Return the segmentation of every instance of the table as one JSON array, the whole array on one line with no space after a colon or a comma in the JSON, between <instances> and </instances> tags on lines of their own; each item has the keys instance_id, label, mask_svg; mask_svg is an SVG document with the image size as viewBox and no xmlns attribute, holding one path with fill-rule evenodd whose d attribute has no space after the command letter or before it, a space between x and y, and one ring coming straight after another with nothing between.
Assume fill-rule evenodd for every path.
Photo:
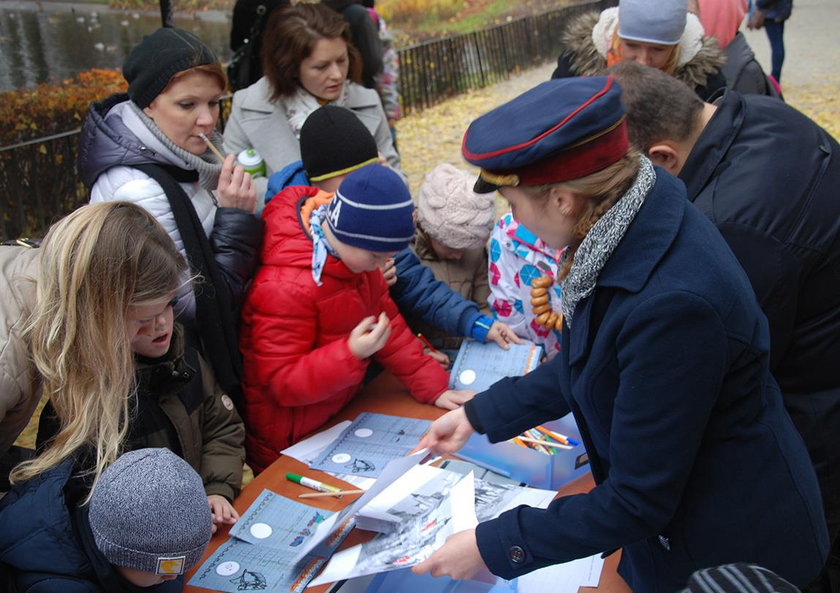
<instances>
[{"instance_id":1,"label":"table","mask_svg":"<svg viewBox=\"0 0 840 593\"><path fill-rule=\"evenodd\" d=\"M361 412L371 412L399 416L434 420L446 411L431 405L422 404L413 399L405 388L388 372L379 375L324 428L344 420L354 420ZM307 468L305 464L290 457L282 456L244 488L234 502L234 507L242 514L265 488L269 489L281 495L297 500L297 495L311 490L287 480L285 476L287 472L302 474L331 484L342 485L341 481L325 473ZM615 571L621 553L617 552L606 558L598 588L581 587L578 593L631 593L630 588ZM340 510L361 495L348 495L340 500L333 497L310 499L305 504L331 511ZM559 496L585 492L595 486L590 473L562 486L558 491ZM188 575L187 580L198 567L223 543L228 539L228 528L222 528L214 535L202 559ZM370 534L355 529L343 543L343 547L355 545L369 538ZM330 586L325 585L306 589L312 593L326 593ZM183 590L188 593L199 593L209 590L187 585ZM345 483L346 488L356 487Z\"/></svg>"}]
</instances>

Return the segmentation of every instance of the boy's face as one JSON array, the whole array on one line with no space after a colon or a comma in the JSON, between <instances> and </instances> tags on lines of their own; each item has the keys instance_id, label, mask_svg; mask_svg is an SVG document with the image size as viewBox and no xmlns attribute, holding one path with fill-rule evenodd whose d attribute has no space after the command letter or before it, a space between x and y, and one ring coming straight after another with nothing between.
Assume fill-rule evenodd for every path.
<instances>
[{"instance_id":1,"label":"boy's face","mask_svg":"<svg viewBox=\"0 0 840 593\"><path fill-rule=\"evenodd\" d=\"M169 350L172 334L174 318L173 308L174 302L173 297L164 301L148 304L129 305L126 315L126 328L130 341L131 347L134 353L150 358L158 358L166 354Z\"/></svg>"},{"instance_id":2,"label":"boy's face","mask_svg":"<svg viewBox=\"0 0 840 593\"><path fill-rule=\"evenodd\" d=\"M161 584L166 581L175 580L178 575L163 575L150 572L146 572L131 568L115 566L115 567L125 579L134 585L140 587L149 587Z\"/></svg>"},{"instance_id":3,"label":"boy's face","mask_svg":"<svg viewBox=\"0 0 840 593\"><path fill-rule=\"evenodd\" d=\"M342 243L338 241L333 241L332 244L344 265L354 273L370 272L379 268L385 264L388 260L396 255L397 251L387 252L376 252L363 249Z\"/></svg>"}]
</instances>

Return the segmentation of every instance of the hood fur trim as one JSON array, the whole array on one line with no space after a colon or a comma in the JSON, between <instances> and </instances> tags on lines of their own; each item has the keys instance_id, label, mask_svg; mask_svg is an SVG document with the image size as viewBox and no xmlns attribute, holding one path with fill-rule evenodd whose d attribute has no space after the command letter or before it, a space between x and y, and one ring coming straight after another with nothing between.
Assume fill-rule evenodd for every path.
<instances>
[{"instance_id":1,"label":"hood fur trim","mask_svg":"<svg viewBox=\"0 0 840 593\"><path fill-rule=\"evenodd\" d=\"M595 12L585 13L570 20L561 37L565 55L569 58L572 69L581 76L602 75L606 67L606 58L612 37L618 25L618 8L613 7L599 13ZM680 53L676 70L674 76L692 87L705 86L707 80L726 60L715 39L705 36L702 25L695 15L689 13L685 29L680 42Z\"/></svg>"}]
</instances>

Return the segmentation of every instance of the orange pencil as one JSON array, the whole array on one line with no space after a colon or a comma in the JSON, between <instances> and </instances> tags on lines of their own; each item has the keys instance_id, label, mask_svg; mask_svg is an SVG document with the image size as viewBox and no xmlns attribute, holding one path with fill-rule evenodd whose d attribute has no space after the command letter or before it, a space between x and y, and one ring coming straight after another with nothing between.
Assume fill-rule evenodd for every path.
<instances>
[{"instance_id":1,"label":"orange pencil","mask_svg":"<svg viewBox=\"0 0 840 593\"><path fill-rule=\"evenodd\" d=\"M437 349L433 347L429 341L423 335L423 334L418 332L417 336L421 341L430 351L430 352L434 352L437 353L438 351Z\"/></svg>"}]
</instances>

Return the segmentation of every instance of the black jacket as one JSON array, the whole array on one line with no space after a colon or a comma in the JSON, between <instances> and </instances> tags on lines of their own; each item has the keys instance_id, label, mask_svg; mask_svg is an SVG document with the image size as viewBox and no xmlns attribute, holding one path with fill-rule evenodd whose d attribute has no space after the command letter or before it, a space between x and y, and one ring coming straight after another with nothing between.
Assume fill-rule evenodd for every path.
<instances>
[{"instance_id":1,"label":"black jacket","mask_svg":"<svg viewBox=\"0 0 840 593\"><path fill-rule=\"evenodd\" d=\"M353 44L360 53L362 61L362 84L368 88L375 88L375 77L383 71L383 51L377 27L364 7L350 0L323 0L322 3L342 14L345 20L349 23Z\"/></svg>"},{"instance_id":2,"label":"black jacket","mask_svg":"<svg viewBox=\"0 0 840 593\"><path fill-rule=\"evenodd\" d=\"M758 94L779 97L778 93L770 82L755 56L744 35L738 32L723 51L727 59L720 69L726 80L726 87L743 94Z\"/></svg>"},{"instance_id":3,"label":"black jacket","mask_svg":"<svg viewBox=\"0 0 840 593\"><path fill-rule=\"evenodd\" d=\"M791 107L773 98L728 91L718 104L718 110L702 131L679 176L687 186L688 198L713 220L745 269L769 323L771 338L771 369L782 390L786 408L805 439L820 478L825 508L836 522L840 504L840 326L840 146L825 130Z\"/></svg>"},{"instance_id":4,"label":"black jacket","mask_svg":"<svg viewBox=\"0 0 840 593\"><path fill-rule=\"evenodd\" d=\"M16 487L0 500L0 579L0 591L12 593L176 593L184 587L182 578L146 588L137 587L125 580L108 562L96 547L87 517L87 508L78 506L86 495L88 486L84 480L74 475L80 466L71 458L55 468Z\"/></svg>"}]
</instances>

